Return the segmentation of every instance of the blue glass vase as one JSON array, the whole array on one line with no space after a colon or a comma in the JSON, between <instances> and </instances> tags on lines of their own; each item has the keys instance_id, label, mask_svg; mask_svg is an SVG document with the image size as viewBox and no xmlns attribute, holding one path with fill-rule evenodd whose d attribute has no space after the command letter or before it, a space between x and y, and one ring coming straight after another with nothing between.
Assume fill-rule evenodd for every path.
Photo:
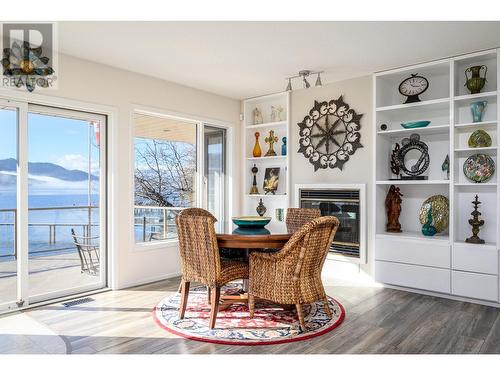
<instances>
[{"instance_id":1,"label":"blue glass vase","mask_svg":"<svg viewBox=\"0 0 500 375\"><path fill-rule=\"evenodd\" d=\"M483 116L488 102L486 101L477 101L471 103L470 106L472 114L473 122L480 122L483 120Z\"/></svg>"},{"instance_id":2,"label":"blue glass vase","mask_svg":"<svg viewBox=\"0 0 500 375\"><path fill-rule=\"evenodd\" d=\"M287 137L283 137L282 139L281 154L282 155L284 156L287 155Z\"/></svg>"}]
</instances>

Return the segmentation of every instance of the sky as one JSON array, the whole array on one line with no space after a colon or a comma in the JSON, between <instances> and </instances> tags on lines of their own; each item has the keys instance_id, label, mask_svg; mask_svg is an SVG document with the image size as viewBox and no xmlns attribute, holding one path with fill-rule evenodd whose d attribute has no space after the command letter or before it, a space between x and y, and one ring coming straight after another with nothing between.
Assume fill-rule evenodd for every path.
<instances>
[{"instance_id":1,"label":"sky","mask_svg":"<svg viewBox=\"0 0 500 375\"><path fill-rule=\"evenodd\" d=\"M28 118L28 156L29 162L47 162L56 164L68 169L77 169L85 171L88 169L88 121L29 113ZM0 159L16 158L17 139L16 130L16 111L0 109ZM37 189L65 191L63 183L55 180L40 179L41 185L33 184L30 188L30 192L35 193ZM96 174L98 167L98 154L93 135L92 158L92 172ZM71 190L85 190L86 182L80 183L69 183L65 186Z\"/></svg>"}]
</instances>

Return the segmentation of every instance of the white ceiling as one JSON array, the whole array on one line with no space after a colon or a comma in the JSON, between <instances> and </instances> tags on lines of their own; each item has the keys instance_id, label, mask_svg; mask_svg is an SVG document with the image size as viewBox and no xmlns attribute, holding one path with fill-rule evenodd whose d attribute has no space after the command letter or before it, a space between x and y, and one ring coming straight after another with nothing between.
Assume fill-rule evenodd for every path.
<instances>
[{"instance_id":1,"label":"white ceiling","mask_svg":"<svg viewBox=\"0 0 500 375\"><path fill-rule=\"evenodd\" d=\"M240 99L284 90L286 86L285 76L297 74L300 69L325 70L324 83L365 75L377 71L489 48L500 46L500 22L60 22L59 27L59 42L62 53L140 73L229 97Z\"/></svg>"}]
</instances>

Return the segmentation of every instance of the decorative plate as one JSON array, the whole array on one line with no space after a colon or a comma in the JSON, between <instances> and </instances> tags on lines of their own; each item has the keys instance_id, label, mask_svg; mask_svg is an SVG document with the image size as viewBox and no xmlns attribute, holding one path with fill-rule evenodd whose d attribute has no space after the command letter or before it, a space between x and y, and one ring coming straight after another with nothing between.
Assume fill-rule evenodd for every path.
<instances>
[{"instance_id":1,"label":"decorative plate","mask_svg":"<svg viewBox=\"0 0 500 375\"><path fill-rule=\"evenodd\" d=\"M493 159L489 156L484 154L475 154L466 159L463 166L463 171L466 177L473 182L480 183L488 181L491 178L495 171L495 163Z\"/></svg>"},{"instance_id":2,"label":"decorative plate","mask_svg":"<svg viewBox=\"0 0 500 375\"><path fill-rule=\"evenodd\" d=\"M270 222L272 218L271 217L249 216L242 216L240 217L233 217L232 219L233 223L239 227L244 228L262 228Z\"/></svg>"},{"instance_id":3,"label":"decorative plate","mask_svg":"<svg viewBox=\"0 0 500 375\"><path fill-rule=\"evenodd\" d=\"M438 233L444 232L448 229L449 219L449 202L448 198L442 195L434 195L425 200L422 204L419 214L419 219L421 224L425 224L427 222L428 212L431 207L432 209L431 213L432 217L432 224L436 229Z\"/></svg>"},{"instance_id":4,"label":"decorative plate","mask_svg":"<svg viewBox=\"0 0 500 375\"><path fill-rule=\"evenodd\" d=\"M416 121L412 122L409 122L401 123L401 126L406 129L409 129L420 128L428 126L431 122L432 121Z\"/></svg>"},{"instance_id":5,"label":"decorative plate","mask_svg":"<svg viewBox=\"0 0 500 375\"><path fill-rule=\"evenodd\" d=\"M486 131L480 129L475 131L474 131L470 136L468 140L468 146L471 148L486 147L490 147L492 144L492 140L490 136Z\"/></svg>"}]
</instances>

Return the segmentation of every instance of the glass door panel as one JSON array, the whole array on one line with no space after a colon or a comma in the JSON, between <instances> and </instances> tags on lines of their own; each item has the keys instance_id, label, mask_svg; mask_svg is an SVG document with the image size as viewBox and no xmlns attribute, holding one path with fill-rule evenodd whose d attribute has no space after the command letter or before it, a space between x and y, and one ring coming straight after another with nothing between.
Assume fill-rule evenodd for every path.
<instances>
[{"instance_id":1,"label":"glass door panel","mask_svg":"<svg viewBox=\"0 0 500 375\"><path fill-rule=\"evenodd\" d=\"M99 288L105 286L106 280L104 231L101 227L105 204L103 204L104 182L103 144L102 138L105 121L103 116L36 106L31 107L28 116L28 171L29 183L28 192L29 290L30 302L72 294Z\"/></svg>"},{"instance_id":2,"label":"glass door panel","mask_svg":"<svg viewBox=\"0 0 500 375\"><path fill-rule=\"evenodd\" d=\"M225 129L204 125L205 169L204 173L205 181L205 196L206 208L216 217L218 221L216 225L220 231L224 222L225 216L224 204L225 200L225 165L226 131Z\"/></svg>"},{"instance_id":3,"label":"glass door panel","mask_svg":"<svg viewBox=\"0 0 500 375\"><path fill-rule=\"evenodd\" d=\"M5 107L0 103L0 150L0 312L8 309L12 307L18 299L18 292L17 288L18 278L18 269L16 242L16 220L17 198L17 144L18 112L16 108Z\"/></svg>"}]
</instances>

